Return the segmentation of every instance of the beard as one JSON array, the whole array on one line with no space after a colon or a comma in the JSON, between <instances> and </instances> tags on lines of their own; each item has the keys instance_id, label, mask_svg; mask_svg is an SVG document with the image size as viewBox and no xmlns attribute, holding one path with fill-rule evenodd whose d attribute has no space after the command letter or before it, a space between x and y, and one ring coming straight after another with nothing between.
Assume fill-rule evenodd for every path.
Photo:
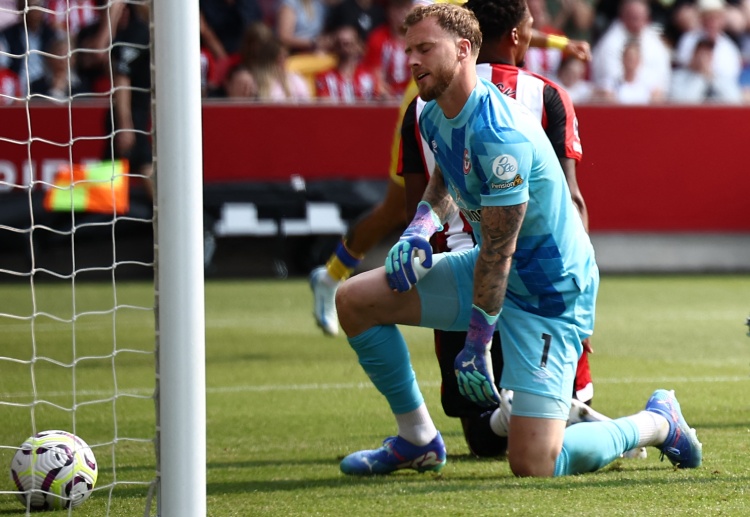
<instances>
[{"instance_id":1,"label":"beard","mask_svg":"<svg viewBox=\"0 0 750 517\"><path fill-rule=\"evenodd\" d=\"M419 87L419 97L426 102L437 99L439 97L445 92L453 80L455 73L455 69L445 66L447 67L442 67L431 74L434 81L434 85L430 86Z\"/></svg>"}]
</instances>

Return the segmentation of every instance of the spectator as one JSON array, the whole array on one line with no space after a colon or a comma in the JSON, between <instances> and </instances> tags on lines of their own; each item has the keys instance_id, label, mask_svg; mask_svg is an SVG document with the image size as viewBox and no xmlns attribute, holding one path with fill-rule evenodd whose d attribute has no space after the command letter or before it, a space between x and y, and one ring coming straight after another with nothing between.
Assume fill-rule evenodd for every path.
<instances>
[{"instance_id":1,"label":"spectator","mask_svg":"<svg viewBox=\"0 0 750 517\"><path fill-rule=\"evenodd\" d=\"M0 106L5 106L14 104L21 99L21 90L19 78L12 70L5 68L0 68Z\"/></svg>"},{"instance_id":2,"label":"spectator","mask_svg":"<svg viewBox=\"0 0 750 517\"><path fill-rule=\"evenodd\" d=\"M277 15L277 30L278 38L291 54L315 52L319 50L327 50L327 44L323 32L326 15L326 7L322 0L282 0Z\"/></svg>"},{"instance_id":3,"label":"spectator","mask_svg":"<svg viewBox=\"0 0 750 517\"><path fill-rule=\"evenodd\" d=\"M673 74L670 95L672 101L682 103L702 103L706 102L729 103L740 103L742 99L742 94L739 83L735 82L717 80L713 71L713 63L714 41L707 39L702 39L696 44L693 56L688 66L677 69Z\"/></svg>"},{"instance_id":4,"label":"spectator","mask_svg":"<svg viewBox=\"0 0 750 517\"><path fill-rule=\"evenodd\" d=\"M250 98L268 102L292 102L309 101L313 95L304 79L299 74L287 71L285 64L287 54L286 50L278 38L269 27L262 23L256 23L247 28L241 51L241 61L238 69L231 72L225 87L228 95L236 97L246 95Z\"/></svg>"},{"instance_id":5,"label":"spectator","mask_svg":"<svg viewBox=\"0 0 750 517\"><path fill-rule=\"evenodd\" d=\"M747 37L750 30L750 1L746 0L728 0L725 6L726 18L726 24L724 31L734 40L741 44L743 37Z\"/></svg>"},{"instance_id":6,"label":"spectator","mask_svg":"<svg viewBox=\"0 0 750 517\"><path fill-rule=\"evenodd\" d=\"M48 8L51 12L48 16L51 25L60 32L69 34L71 41L75 41L79 31L84 27L99 21L99 12L95 0L49 0Z\"/></svg>"},{"instance_id":7,"label":"spectator","mask_svg":"<svg viewBox=\"0 0 750 517\"><path fill-rule=\"evenodd\" d=\"M150 179L152 172L152 145L150 136L151 122L151 77L149 44L150 40L149 17L147 4L127 4L121 12L112 50L113 91L112 96L113 110L106 110L105 121L105 134L113 136L105 144L103 159L128 159L130 173L143 175L147 179L145 183L147 193L152 199L153 187Z\"/></svg>"},{"instance_id":8,"label":"spectator","mask_svg":"<svg viewBox=\"0 0 750 517\"><path fill-rule=\"evenodd\" d=\"M573 57L566 57L560 64L555 81L563 87L569 95L574 105L582 104L590 102L594 97L594 85L586 79L587 69L587 65L580 59Z\"/></svg>"},{"instance_id":9,"label":"spectator","mask_svg":"<svg viewBox=\"0 0 750 517\"><path fill-rule=\"evenodd\" d=\"M695 0L646 0L649 10L650 23L655 32L669 37L673 30L677 13L682 11L684 6L691 6ZM618 17L622 2L621 0L601 0L596 3L594 26L592 28L592 41L596 42ZM685 12L686 17L682 22L688 23L692 17L688 8Z\"/></svg>"},{"instance_id":10,"label":"spectator","mask_svg":"<svg viewBox=\"0 0 750 517\"><path fill-rule=\"evenodd\" d=\"M353 26L357 27L360 39L364 42L368 40L371 32L376 28L386 23L386 15L381 3L373 0L341 0L329 9L326 21L326 32L331 33L335 32L339 28L345 26Z\"/></svg>"},{"instance_id":11,"label":"spectator","mask_svg":"<svg viewBox=\"0 0 750 517\"><path fill-rule=\"evenodd\" d=\"M66 100L81 92L81 83L75 71L75 62L74 55L69 54L68 36L63 35L51 43L49 50L49 55L45 56L45 73L31 88L38 93L59 100Z\"/></svg>"},{"instance_id":12,"label":"spectator","mask_svg":"<svg viewBox=\"0 0 750 517\"><path fill-rule=\"evenodd\" d=\"M403 29L403 22L413 5L411 0L388 0L386 11L387 23L376 28L371 33L367 42L364 61L366 65L378 72L386 94L394 98L400 98L411 80L411 72L408 65L405 50L405 41Z\"/></svg>"},{"instance_id":13,"label":"spectator","mask_svg":"<svg viewBox=\"0 0 750 517\"><path fill-rule=\"evenodd\" d=\"M320 99L327 99L338 102L351 103L358 101L372 101L381 98L383 94L378 73L362 63L363 51L363 44L359 37L358 29L353 26L342 26L334 32L333 51L337 58L337 64L334 68L316 75L315 80L316 97Z\"/></svg>"},{"instance_id":14,"label":"spectator","mask_svg":"<svg viewBox=\"0 0 750 517\"><path fill-rule=\"evenodd\" d=\"M34 89L33 85L42 78L45 72L44 58L40 52L47 52L52 42L58 37L57 33L47 20L44 10L47 6L46 0L16 0L18 11L24 11L28 2L28 7L23 18L19 21L0 32L0 68L7 68L11 70L19 77L22 95L37 93Z\"/></svg>"},{"instance_id":15,"label":"spectator","mask_svg":"<svg viewBox=\"0 0 750 517\"><path fill-rule=\"evenodd\" d=\"M593 50L592 66L593 80L597 87L607 90L624 78L623 63L623 55L626 45L633 40L640 45L639 59L642 75L649 78L656 90L667 92L670 84L671 66L671 59L669 50L663 42L659 34L649 24L649 6L645 0L622 0L619 17L610 27L595 46Z\"/></svg>"},{"instance_id":16,"label":"spectator","mask_svg":"<svg viewBox=\"0 0 750 517\"><path fill-rule=\"evenodd\" d=\"M18 22L19 16L16 4L16 0L0 0L0 31Z\"/></svg>"},{"instance_id":17,"label":"spectator","mask_svg":"<svg viewBox=\"0 0 750 517\"><path fill-rule=\"evenodd\" d=\"M642 63L642 53L641 46L637 40L631 40L626 45L622 55L622 75L612 82L608 82L600 87L600 95L606 100L620 104L639 105L648 104L662 100L665 92L659 89L658 85L646 73Z\"/></svg>"},{"instance_id":18,"label":"spectator","mask_svg":"<svg viewBox=\"0 0 750 517\"><path fill-rule=\"evenodd\" d=\"M532 72L549 78L553 77L560 66L563 56L562 50L555 48L551 48L529 47L525 56L523 67ZM546 34L564 36L564 33L551 25L549 13L546 0L528 0L527 3L530 13L533 19L532 28Z\"/></svg>"},{"instance_id":19,"label":"spectator","mask_svg":"<svg viewBox=\"0 0 750 517\"><path fill-rule=\"evenodd\" d=\"M716 81L739 85L739 79L742 67L742 58L738 46L724 31L726 20L726 5L724 0L699 0L698 5L701 16L701 24L700 28L687 32L680 38L675 53L675 61L678 66L688 68L691 62L698 42L705 39L713 42L712 73Z\"/></svg>"},{"instance_id":20,"label":"spectator","mask_svg":"<svg viewBox=\"0 0 750 517\"><path fill-rule=\"evenodd\" d=\"M740 76L740 84L743 94L744 103L750 103L750 26L741 39L741 50L743 58L743 67Z\"/></svg>"},{"instance_id":21,"label":"spectator","mask_svg":"<svg viewBox=\"0 0 750 517\"><path fill-rule=\"evenodd\" d=\"M216 87L216 83L214 81L214 77L216 65L214 58L210 50L202 46L200 50L201 87L201 91L202 97L208 97Z\"/></svg>"},{"instance_id":22,"label":"spectator","mask_svg":"<svg viewBox=\"0 0 750 517\"><path fill-rule=\"evenodd\" d=\"M592 36L592 29L595 15L594 0L545 0L547 10L550 15L549 23L553 27L570 38L574 39L590 41Z\"/></svg>"},{"instance_id":23,"label":"spectator","mask_svg":"<svg viewBox=\"0 0 750 517\"><path fill-rule=\"evenodd\" d=\"M109 92L111 88L109 50L99 48L101 26L102 20L83 27L78 33L75 43L75 65L76 73L81 83L81 91L99 94L104 94Z\"/></svg>"},{"instance_id":24,"label":"spectator","mask_svg":"<svg viewBox=\"0 0 750 517\"><path fill-rule=\"evenodd\" d=\"M200 14L200 33L202 46L210 51L216 64L211 82L215 84L220 84L231 65L230 55L238 53L243 34L248 26L263 19L263 15L257 0L200 0L199 4Z\"/></svg>"}]
</instances>

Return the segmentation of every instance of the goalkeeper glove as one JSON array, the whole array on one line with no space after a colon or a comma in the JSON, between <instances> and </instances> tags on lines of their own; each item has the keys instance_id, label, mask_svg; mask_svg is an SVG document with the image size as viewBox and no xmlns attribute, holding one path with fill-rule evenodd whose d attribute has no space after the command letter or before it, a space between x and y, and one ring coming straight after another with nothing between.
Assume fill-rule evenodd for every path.
<instances>
[{"instance_id":1,"label":"goalkeeper glove","mask_svg":"<svg viewBox=\"0 0 750 517\"><path fill-rule=\"evenodd\" d=\"M496 386L492 367L491 352L492 340L499 314L495 316L489 316L479 307L473 305L470 323L464 348L456 357L454 364L459 390L464 397L481 406L492 406L500 403L500 395Z\"/></svg>"},{"instance_id":2,"label":"goalkeeper glove","mask_svg":"<svg viewBox=\"0 0 750 517\"><path fill-rule=\"evenodd\" d=\"M428 202L422 200L419 204L414 218L399 240L388 253L385 263L386 275L389 286L395 291L405 292L411 289L424 272L415 267L415 261L419 262L422 267L428 269L432 267L432 250L429 240L433 234L444 229L438 217Z\"/></svg>"}]
</instances>

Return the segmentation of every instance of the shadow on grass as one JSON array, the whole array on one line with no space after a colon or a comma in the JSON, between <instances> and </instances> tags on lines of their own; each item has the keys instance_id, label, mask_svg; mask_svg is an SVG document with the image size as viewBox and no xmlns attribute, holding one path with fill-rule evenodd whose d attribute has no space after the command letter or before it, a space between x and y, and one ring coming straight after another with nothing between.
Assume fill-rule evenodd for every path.
<instances>
[{"instance_id":1,"label":"shadow on grass","mask_svg":"<svg viewBox=\"0 0 750 517\"><path fill-rule=\"evenodd\" d=\"M145 508L149 487L141 485L140 486L124 487L119 487L114 490L112 495L113 499L143 499ZM19 501L13 501L18 505L18 509L11 508L5 509L0 509L0 515L26 515L26 510ZM95 492L89 501L85 503L87 507L93 506L93 501L105 501L109 496L109 491L106 489ZM52 515L68 515L67 510L59 510ZM32 511L31 515L44 515L49 512L44 512ZM10 496L15 499L15 495ZM75 511L71 514L76 515ZM142 515L142 512L137 515Z\"/></svg>"},{"instance_id":2,"label":"shadow on grass","mask_svg":"<svg viewBox=\"0 0 750 517\"><path fill-rule=\"evenodd\" d=\"M344 456L339 456L335 458L311 458L284 460L268 459L270 460L257 460L230 462L210 462L206 465L209 471L214 470L237 469L278 467L287 468L297 466L318 466L323 469L327 469L332 468L338 471L338 465ZM495 458L477 458L470 454L451 454L448 456L450 463L462 463L466 462L477 463L506 462L505 458L501 457ZM409 475L409 472L398 472L398 476Z\"/></svg>"},{"instance_id":3,"label":"shadow on grass","mask_svg":"<svg viewBox=\"0 0 750 517\"><path fill-rule=\"evenodd\" d=\"M558 478L531 479L514 477L508 470L499 473L495 472L435 473L418 473L414 471L400 471L390 475L361 477L344 475L338 472L338 460L309 459L297 461L255 461L225 464L212 463L208 468L244 468L278 466L319 466L334 474L324 478L312 479L289 479L288 470L278 476L287 479L251 480L232 482L208 482L207 487L208 495L217 495L250 492L272 493L314 489L349 489L359 486L366 488L389 489L401 489L408 485L408 490L417 493L513 490L556 490L565 492L587 488L606 489L649 487L665 487L671 490L698 485L707 487L729 483L745 486L750 482L750 476L724 475L718 472L696 471L700 476L690 475L677 478L673 474L678 472L669 465L644 465L634 468L629 460L620 460L594 473ZM503 458L488 458L478 459L469 454L449 455L450 463L507 463ZM625 480L620 476L623 472L630 474ZM643 479L633 479L633 475L644 475ZM626 470L621 461L626 461L630 465ZM654 478L660 471L664 477Z\"/></svg>"},{"instance_id":4,"label":"shadow on grass","mask_svg":"<svg viewBox=\"0 0 750 517\"><path fill-rule=\"evenodd\" d=\"M677 479L666 476L662 479L649 478L640 480L615 478L607 478L605 472L590 475L590 479L583 481L577 475L566 481L559 479L520 480L508 474L498 475L442 475L410 473L400 473L387 476L359 477L349 477L342 474L335 477L320 479L282 479L262 481L227 482L209 483L207 487L208 495L218 495L238 493L257 492L271 493L315 489L349 489L354 486L375 487L379 490L388 488L403 489L406 485L411 493L459 492L470 491L524 490L528 491L547 490L555 490L565 492L587 488L624 488L668 486L670 490L700 486L708 487L727 482L727 478L720 476L712 478L698 478L690 477ZM750 476L731 477L731 482L735 484L746 484L750 480Z\"/></svg>"}]
</instances>

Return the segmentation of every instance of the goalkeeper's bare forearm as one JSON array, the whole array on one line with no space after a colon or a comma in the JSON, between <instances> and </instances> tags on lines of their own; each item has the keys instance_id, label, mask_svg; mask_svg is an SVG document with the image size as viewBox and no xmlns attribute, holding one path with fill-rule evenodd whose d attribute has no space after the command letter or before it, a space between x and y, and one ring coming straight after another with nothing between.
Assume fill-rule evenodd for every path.
<instances>
[{"instance_id":1,"label":"goalkeeper's bare forearm","mask_svg":"<svg viewBox=\"0 0 750 517\"><path fill-rule=\"evenodd\" d=\"M458 209L447 188L440 168L436 166L423 195L422 200L428 202L435 214L439 217L441 222L447 221Z\"/></svg>"},{"instance_id":2,"label":"goalkeeper's bare forearm","mask_svg":"<svg viewBox=\"0 0 750 517\"><path fill-rule=\"evenodd\" d=\"M474 271L474 290L473 301L475 305L491 315L498 314L504 301L513 253L515 252L517 238L526 210L526 203L518 205L506 207L482 207L481 228L482 241Z\"/></svg>"}]
</instances>

